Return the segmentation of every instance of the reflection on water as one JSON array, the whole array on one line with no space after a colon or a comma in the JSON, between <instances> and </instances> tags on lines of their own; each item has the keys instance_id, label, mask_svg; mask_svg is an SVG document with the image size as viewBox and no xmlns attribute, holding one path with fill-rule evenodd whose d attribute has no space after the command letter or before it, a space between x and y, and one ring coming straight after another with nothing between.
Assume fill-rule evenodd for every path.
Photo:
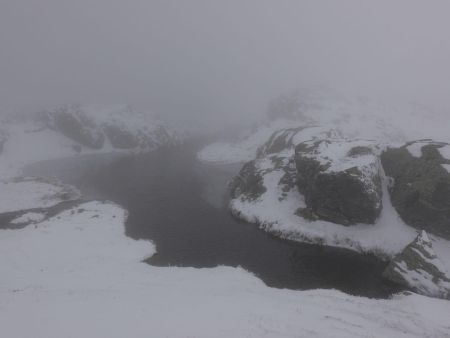
<instances>
[{"instance_id":1,"label":"reflection on water","mask_svg":"<svg viewBox=\"0 0 450 338\"><path fill-rule=\"evenodd\" d=\"M78 186L91 197L108 199L120 204L129 210L129 218L126 225L126 234L133 238L151 239L157 246L158 254L147 260L150 264L161 266L174 266L209 267L220 265L241 266L255 274L270 286L295 289L334 288L353 294L374 297L386 297L399 289L381 280L381 272L387 264L370 255L360 255L348 250L300 243L279 239L259 230L257 226L239 221L232 217L225 206L226 184L239 167L214 166L201 164L196 160L193 148L187 146L182 148L161 150L150 154L130 157L88 156L66 161L52 161L33 165L26 170L30 174L53 175Z\"/></svg>"}]
</instances>

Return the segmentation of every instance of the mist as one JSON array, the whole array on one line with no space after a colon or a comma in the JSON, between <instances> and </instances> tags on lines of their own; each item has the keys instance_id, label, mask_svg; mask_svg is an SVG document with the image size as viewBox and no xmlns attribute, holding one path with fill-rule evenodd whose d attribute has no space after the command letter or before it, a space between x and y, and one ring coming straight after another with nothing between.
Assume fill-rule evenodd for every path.
<instances>
[{"instance_id":1,"label":"mist","mask_svg":"<svg viewBox=\"0 0 450 338\"><path fill-rule=\"evenodd\" d=\"M394 99L418 101L445 110L450 106L448 91L450 86L450 24L448 17L450 6L448 1L264 1L139 1L97 0L65 1L55 0L25 1L3 0L0 4L0 105L2 111L32 111L70 102L93 103L126 103L182 124L198 124L200 120L205 126L246 123L262 114L269 99L292 89L313 85L324 85L348 92Z\"/></svg>"}]
</instances>

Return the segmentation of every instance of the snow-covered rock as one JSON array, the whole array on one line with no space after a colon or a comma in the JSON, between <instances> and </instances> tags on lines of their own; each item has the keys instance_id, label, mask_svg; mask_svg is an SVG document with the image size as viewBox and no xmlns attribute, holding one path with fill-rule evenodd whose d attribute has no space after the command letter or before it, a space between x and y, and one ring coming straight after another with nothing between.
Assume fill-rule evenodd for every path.
<instances>
[{"instance_id":1,"label":"snow-covered rock","mask_svg":"<svg viewBox=\"0 0 450 338\"><path fill-rule=\"evenodd\" d=\"M167 145L173 145L180 142L181 136L171 130L161 122L151 118L148 114L134 111L128 106L99 106L66 105L53 110L39 113L40 119L49 127L60 132L71 139L83 146L94 149L99 149L103 147L107 138L112 148L123 149L131 149L152 150L160 146Z\"/></svg>"},{"instance_id":2,"label":"snow-covered rock","mask_svg":"<svg viewBox=\"0 0 450 338\"><path fill-rule=\"evenodd\" d=\"M67 105L48 112L41 112L40 114L43 120L49 127L54 129L83 146L85 146L89 148L98 149L103 147L105 139L104 135L93 119L84 111L80 105Z\"/></svg>"},{"instance_id":3,"label":"snow-covered rock","mask_svg":"<svg viewBox=\"0 0 450 338\"><path fill-rule=\"evenodd\" d=\"M248 162L231 184L232 196L230 207L233 214L243 219L257 224L263 229L283 238L349 248L362 252L371 252L384 257L391 257L401 251L416 235L416 231L404 222L392 205L388 190L395 182L385 175L379 160L380 153L389 147L398 147L413 139L423 139L430 135L449 142L448 126L442 123L444 117L422 105L408 104L383 103L363 98L350 98L330 91L309 90L297 94L296 118L273 120L255 129L245 139L232 143L218 143L207 146L197 154L202 161L219 162ZM368 199L373 207L370 219L373 225L361 224L362 218L350 227L315 218L306 208L306 195L297 189L298 180L294 158L295 146L301 143L311 144L323 140L320 151L313 155L326 167L328 172L352 171L355 166L362 169L357 175L373 199ZM438 149L443 157L450 153L450 147L443 146ZM450 164L442 162L439 167L444 171L450 168ZM329 147L326 140L332 140L335 146ZM341 223L348 223L348 219L344 219ZM448 241L439 239L443 244Z\"/></svg>"},{"instance_id":4,"label":"snow-covered rock","mask_svg":"<svg viewBox=\"0 0 450 338\"><path fill-rule=\"evenodd\" d=\"M450 157L446 159L446 149L450 149L450 144L443 142L436 142L429 140L423 140L407 143L401 147L388 149L380 155L385 173L393 179L389 190L392 202L399 214L406 223L419 229L424 229L429 232L450 239L450 173L445 166L450 164Z\"/></svg>"},{"instance_id":5,"label":"snow-covered rock","mask_svg":"<svg viewBox=\"0 0 450 338\"><path fill-rule=\"evenodd\" d=\"M300 192L304 195L307 208L300 211L303 216L314 219L318 218L332 222L347 225L362 223L369 223L373 224L379 215L382 207L382 194L380 173L376 151L376 146L370 141L337 139L329 138L322 140L305 141L297 145L295 151L295 159L297 171L297 182Z\"/></svg>"},{"instance_id":6,"label":"snow-covered rock","mask_svg":"<svg viewBox=\"0 0 450 338\"><path fill-rule=\"evenodd\" d=\"M415 240L411 243L399 254L392 260L384 272L383 275L386 279L409 288L418 293L429 296L450 299L450 278L447 274L446 269L433 250L431 241L425 231L421 231Z\"/></svg>"},{"instance_id":7,"label":"snow-covered rock","mask_svg":"<svg viewBox=\"0 0 450 338\"><path fill-rule=\"evenodd\" d=\"M0 152L0 178L13 177L20 174L20 169L29 164L39 161L70 157L80 155L117 152L126 154L151 151L166 146L175 146L181 144L185 138L184 133L169 127L160 121L154 119L148 114L134 111L125 106L71 105L48 111L32 114L28 114L21 118L14 117L0 120L0 129L5 132L0 133L0 140L3 140L3 152ZM6 135L3 139L1 135Z\"/></svg>"}]
</instances>

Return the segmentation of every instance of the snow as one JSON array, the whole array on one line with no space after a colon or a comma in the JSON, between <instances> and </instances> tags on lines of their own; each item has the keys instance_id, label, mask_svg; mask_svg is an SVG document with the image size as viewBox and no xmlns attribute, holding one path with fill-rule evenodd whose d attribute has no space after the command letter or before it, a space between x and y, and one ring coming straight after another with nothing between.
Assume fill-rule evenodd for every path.
<instances>
[{"instance_id":1,"label":"snow","mask_svg":"<svg viewBox=\"0 0 450 338\"><path fill-rule=\"evenodd\" d=\"M77 190L72 187L62 184L54 180L47 180L29 177L17 179L0 181L0 213L10 212L36 208L44 208L53 206L63 201L70 199L75 199L79 198L80 194Z\"/></svg>"},{"instance_id":2,"label":"snow","mask_svg":"<svg viewBox=\"0 0 450 338\"><path fill-rule=\"evenodd\" d=\"M3 126L8 128L9 136L8 140L4 145L3 151L0 155L0 178L13 177L20 173L20 169L27 165L38 161L62 158L76 156L77 154L74 148L75 142L67 138L54 130L38 128L37 124L31 122L13 123ZM111 146L107 145L101 149L97 150L87 148L83 149L83 154L107 153L115 150Z\"/></svg>"},{"instance_id":3,"label":"snow","mask_svg":"<svg viewBox=\"0 0 450 338\"><path fill-rule=\"evenodd\" d=\"M422 148L424 145L424 143L422 142L414 142L406 147L410 154L415 157L419 159L422 155Z\"/></svg>"},{"instance_id":4,"label":"snow","mask_svg":"<svg viewBox=\"0 0 450 338\"><path fill-rule=\"evenodd\" d=\"M19 224L34 223L41 222L46 216L46 214L44 213L32 212L28 212L16 218L11 221L12 224Z\"/></svg>"},{"instance_id":5,"label":"snow","mask_svg":"<svg viewBox=\"0 0 450 338\"><path fill-rule=\"evenodd\" d=\"M106 137L103 147L99 149L93 149L85 147L56 131L43 126L41 122L35 121L31 118L18 121L0 121L0 126L8 136L7 140L3 146L3 150L0 154L0 178L13 177L20 173L20 169L27 165L38 161L71 157L80 155L76 148L80 146L81 154L120 153L131 152L135 150L124 150L114 148ZM181 132L165 125L160 121L154 119L148 114L131 111L124 105L86 105L79 108L90 117L94 118L95 122L100 126L107 124L117 124L131 133L138 136L146 135L151 137L155 148L164 144L176 144L181 143L184 137ZM141 149L145 151L154 149Z\"/></svg>"},{"instance_id":6,"label":"snow","mask_svg":"<svg viewBox=\"0 0 450 338\"><path fill-rule=\"evenodd\" d=\"M239 199L233 199L230 203L230 207L233 213L250 222L257 223L265 230L289 239L323 244L351 249L360 252L371 252L383 256L392 256L398 253L410 242L416 237L416 231L402 222L391 204L387 190L386 182L383 182L383 210L375 225L360 224L349 227L324 221L309 221L295 214L296 210L304 205L304 198L295 188L290 191L288 198L280 199L282 192L278 183L283 174L283 170L275 170L264 175L264 185L268 190L258 199L254 201ZM268 158L261 161L270 161ZM450 248L447 255L450 257Z\"/></svg>"},{"instance_id":7,"label":"snow","mask_svg":"<svg viewBox=\"0 0 450 338\"><path fill-rule=\"evenodd\" d=\"M344 97L337 92L311 90L304 92L301 96L303 120L285 121L274 121L259 128L245 140L232 144L215 144L207 146L199 152L198 157L204 161L238 160L243 161L255 159L257 149L266 145L271 135L282 135L282 129L306 127L293 135L288 135L293 145L276 155L281 158L293 156L295 145L304 142L328 139L336 141L331 143L324 142L320 144L320 149L313 156L322 163L329 165L328 171L340 171L355 166L361 168L368 178L382 169L376 157L382 150L389 146L399 146L414 140L424 140L432 136L439 141L448 142L450 138L447 125L442 123L442 116L426 108L412 104L383 103L367 99ZM308 221L296 215L296 210L304 204L304 197L294 189L289 192L288 198L281 198L282 194L278 182L282 174L281 170L275 170L269 156L265 158L257 158L256 162L260 170L264 172L264 184L268 190L257 201L235 199L231 201L230 208L234 214L250 222L256 222L264 229L281 237L342 247L362 252L372 252L383 257L391 257L400 251L416 237L416 230L405 224L400 218L391 203L387 189L388 178L383 175L383 210L375 225L359 225L348 227L323 221ZM368 146L374 153L351 158L344 156L352 146ZM415 156L421 156L422 141L411 144L407 149ZM443 255L450 258L450 244L448 249L443 249ZM252 140L251 152L247 149L248 139ZM450 151L450 146L440 148L441 152Z\"/></svg>"},{"instance_id":8,"label":"snow","mask_svg":"<svg viewBox=\"0 0 450 338\"><path fill-rule=\"evenodd\" d=\"M445 159L449 159L450 161L450 145L445 145L445 146L438 148L438 149L441 154Z\"/></svg>"},{"instance_id":9,"label":"snow","mask_svg":"<svg viewBox=\"0 0 450 338\"><path fill-rule=\"evenodd\" d=\"M75 207L34 226L16 230L0 230L0 295L0 325L4 334L10 338L23 337L138 337L288 337L311 336L330 337L373 336L406 337L445 336L450 334L448 319L450 302L416 295L398 295L390 300L379 300L350 296L334 290L293 291L266 287L261 281L241 268L221 267L204 269L184 268L164 268L150 266L140 261L155 252L155 246L147 241L136 241L124 236L125 209L109 202L88 202Z\"/></svg>"},{"instance_id":10,"label":"snow","mask_svg":"<svg viewBox=\"0 0 450 338\"><path fill-rule=\"evenodd\" d=\"M238 142L233 143L217 142L210 144L206 146L198 152L197 157L201 162L211 162L228 164L248 161L253 159L256 155L258 148L264 144L269 139L273 132L280 129L287 128L292 125L292 121L282 120L278 120L266 125L261 126L253 133L252 133Z\"/></svg>"},{"instance_id":11,"label":"snow","mask_svg":"<svg viewBox=\"0 0 450 338\"><path fill-rule=\"evenodd\" d=\"M256 150L266 142L272 134L282 129L303 126L317 126L321 131L328 130L330 133L329 137L339 137L349 139L362 139L371 140L383 147L390 145L397 146L410 141L426 139L432 137L437 141L446 142L450 141L447 124L441 122L447 120L446 116L423 106L411 103L383 102L366 98L353 98L329 89L304 90L301 94L303 120L278 120L262 125L249 136L239 142L231 143L223 143L208 145L199 152L198 156L202 161L215 162L233 162L248 161L255 158ZM294 139L294 143L299 143L311 139L313 135L308 135L307 139ZM444 157L450 158L450 147L441 150L447 152ZM421 154L415 149L413 149L414 155ZM298 137L302 137L302 133L297 133ZM411 146L416 148L421 145ZM319 135L318 130L315 135Z\"/></svg>"},{"instance_id":12,"label":"snow","mask_svg":"<svg viewBox=\"0 0 450 338\"><path fill-rule=\"evenodd\" d=\"M448 171L446 172L449 172L450 174L450 164L441 164L442 167Z\"/></svg>"}]
</instances>

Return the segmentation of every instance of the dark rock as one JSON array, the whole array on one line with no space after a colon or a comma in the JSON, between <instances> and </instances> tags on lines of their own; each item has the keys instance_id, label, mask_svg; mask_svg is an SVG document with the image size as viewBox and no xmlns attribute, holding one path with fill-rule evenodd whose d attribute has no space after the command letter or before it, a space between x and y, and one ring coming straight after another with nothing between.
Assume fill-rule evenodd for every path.
<instances>
[{"instance_id":1,"label":"dark rock","mask_svg":"<svg viewBox=\"0 0 450 338\"><path fill-rule=\"evenodd\" d=\"M49 123L51 127L56 129L64 135L84 146L95 149L99 149L103 146L105 138L103 133L93 120L90 119L81 108L79 105L69 105L57 109L47 114Z\"/></svg>"},{"instance_id":2,"label":"dark rock","mask_svg":"<svg viewBox=\"0 0 450 338\"><path fill-rule=\"evenodd\" d=\"M381 212L382 200L381 180L378 168L378 160L371 147L364 141L330 140L320 140L303 142L296 146L295 157L297 172L297 182L299 190L304 196L308 210L299 210L299 214L304 215L311 219L317 218L339 224L348 225L359 223L374 223Z\"/></svg>"},{"instance_id":3,"label":"dark rock","mask_svg":"<svg viewBox=\"0 0 450 338\"><path fill-rule=\"evenodd\" d=\"M114 148L125 149L129 149L134 148L138 146L138 140L136 136L118 123L108 123L103 126L103 130Z\"/></svg>"},{"instance_id":4,"label":"dark rock","mask_svg":"<svg viewBox=\"0 0 450 338\"><path fill-rule=\"evenodd\" d=\"M409 143L399 148L390 148L381 154L382 164L386 175L393 178L392 183L389 189L392 203L404 222L419 229L424 229L431 233L450 239L450 174L444 166L450 164L450 160L444 158L438 149L450 146L445 143L440 143L429 141L418 141ZM421 153L413 155L407 148L414 147L421 150Z\"/></svg>"},{"instance_id":5,"label":"dark rock","mask_svg":"<svg viewBox=\"0 0 450 338\"><path fill-rule=\"evenodd\" d=\"M244 200L255 200L265 192L267 191L263 183L263 174L259 171L257 169L255 165L255 161L250 161L245 164L238 174L231 183L231 198L237 198L239 197Z\"/></svg>"},{"instance_id":6,"label":"dark rock","mask_svg":"<svg viewBox=\"0 0 450 338\"><path fill-rule=\"evenodd\" d=\"M432 248L432 244L425 231L422 231L413 242L409 244L406 248L391 261L383 273L383 277L390 281L408 288L418 293L429 296L450 299L450 280L441 261L438 258Z\"/></svg>"}]
</instances>

